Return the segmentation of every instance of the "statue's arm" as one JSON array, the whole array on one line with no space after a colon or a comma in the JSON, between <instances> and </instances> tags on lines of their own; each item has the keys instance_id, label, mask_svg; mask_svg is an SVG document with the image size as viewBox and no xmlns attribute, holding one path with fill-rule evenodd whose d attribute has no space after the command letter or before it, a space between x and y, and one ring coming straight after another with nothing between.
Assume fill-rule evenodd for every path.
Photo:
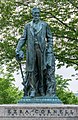
<instances>
[{"instance_id":1,"label":"statue's arm","mask_svg":"<svg viewBox=\"0 0 78 120\"><path fill-rule=\"evenodd\" d=\"M47 51L48 53L52 53L53 51L52 52L53 48L53 42L52 33L48 24L47 25L46 33L47 41Z\"/></svg>"},{"instance_id":2,"label":"statue's arm","mask_svg":"<svg viewBox=\"0 0 78 120\"><path fill-rule=\"evenodd\" d=\"M53 49L53 40L52 33L48 24L47 25L47 30L46 28L47 33L46 31L47 35L46 34L47 39L47 63L50 67L51 65L54 70L55 68L55 59Z\"/></svg>"},{"instance_id":3,"label":"statue's arm","mask_svg":"<svg viewBox=\"0 0 78 120\"><path fill-rule=\"evenodd\" d=\"M16 48L16 54L19 54L19 52L23 46L26 42L27 36L27 27L25 25L24 31L22 36L19 40Z\"/></svg>"}]
</instances>

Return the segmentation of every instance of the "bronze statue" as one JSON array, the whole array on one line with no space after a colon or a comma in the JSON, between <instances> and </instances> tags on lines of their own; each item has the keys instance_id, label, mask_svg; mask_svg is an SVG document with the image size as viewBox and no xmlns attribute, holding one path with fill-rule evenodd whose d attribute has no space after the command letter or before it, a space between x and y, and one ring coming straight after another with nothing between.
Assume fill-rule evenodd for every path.
<instances>
[{"instance_id":1,"label":"bronze statue","mask_svg":"<svg viewBox=\"0 0 78 120\"><path fill-rule=\"evenodd\" d=\"M54 77L55 67L55 63L53 51L53 43L52 34L49 25L45 22L41 20L40 19L40 9L35 7L32 10L32 17L33 17L32 21L26 24L24 30L23 36L20 39L18 43L16 48L16 52L17 60L19 60L21 59L21 55L20 52L22 47L26 44L26 78L25 76L23 84L24 86L24 96L28 96L32 97L39 96L51 96L55 95L56 88L55 75Z\"/></svg>"}]
</instances>

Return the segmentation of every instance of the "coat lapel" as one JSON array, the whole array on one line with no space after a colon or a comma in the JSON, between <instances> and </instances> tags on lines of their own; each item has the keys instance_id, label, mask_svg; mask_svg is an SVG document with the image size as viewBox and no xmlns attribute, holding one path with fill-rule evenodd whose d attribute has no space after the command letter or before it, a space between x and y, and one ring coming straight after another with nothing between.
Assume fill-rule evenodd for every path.
<instances>
[{"instance_id":1,"label":"coat lapel","mask_svg":"<svg viewBox=\"0 0 78 120\"><path fill-rule=\"evenodd\" d=\"M31 21L30 24L30 30L33 36L34 36L33 25L33 21Z\"/></svg>"},{"instance_id":2,"label":"coat lapel","mask_svg":"<svg viewBox=\"0 0 78 120\"><path fill-rule=\"evenodd\" d=\"M37 35L41 30L43 25L41 21L38 23L38 28L36 32ZM31 21L30 24L30 30L33 36L34 36L33 23L33 21Z\"/></svg>"}]
</instances>

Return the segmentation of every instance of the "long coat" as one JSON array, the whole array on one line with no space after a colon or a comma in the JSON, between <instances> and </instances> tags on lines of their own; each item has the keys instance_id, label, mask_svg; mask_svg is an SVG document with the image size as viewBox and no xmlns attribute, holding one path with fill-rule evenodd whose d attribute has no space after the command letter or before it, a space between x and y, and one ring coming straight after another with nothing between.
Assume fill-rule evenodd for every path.
<instances>
[{"instance_id":1,"label":"long coat","mask_svg":"<svg viewBox=\"0 0 78 120\"><path fill-rule=\"evenodd\" d=\"M52 54L53 41L52 40L52 34L48 25L46 22L40 20L38 29L36 33L36 38L39 44L42 54L42 63L41 68L42 70L46 69L46 64L49 64L51 67L52 61L52 57L49 56ZM34 44L35 38L33 28L33 21L30 22L25 25L25 26L23 35L20 39L17 46L16 51L19 52L24 44L26 43L26 71L34 71L35 54ZM46 59L46 57L48 53L48 57Z\"/></svg>"}]
</instances>

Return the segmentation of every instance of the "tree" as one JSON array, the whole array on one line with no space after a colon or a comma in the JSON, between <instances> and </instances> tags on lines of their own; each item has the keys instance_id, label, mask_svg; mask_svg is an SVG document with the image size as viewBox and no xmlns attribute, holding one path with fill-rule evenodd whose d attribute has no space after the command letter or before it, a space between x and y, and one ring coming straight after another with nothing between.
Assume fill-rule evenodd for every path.
<instances>
[{"instance_id":1,"label":"tree","mask_svg":"<svg viewBox=\"0 0 78 120\"><path fill-rule=\"evenodd\" d=\"M78 49L77 51L78 45L78 17L77 19L78 14L77 9L78 11L78 0L71 2L71 0L47 0L45 1L43 0L37 3L41 8L41 18L46 21L50 24L53 35L54 41L54 50L56 58L58 61L58 67L60 67L63 65L72 66L77 70L78 68ZM15 70L15 66L17 66L17 64L14 57L15 57L15 52L16 44L18 39L22 33L25 22L26 23L31 20L30 10L34 5L35 4L35 0L27 0L29 1L21 0L2 0L0 1L1 11L1 15L0 13L1 19L0 18L1 28L1 34L2 38L0 44L0 50L2 51L0 54L0 55L4 57L0 57L1 63L2 64L7 64L7 67L9 64L9 69Z\"/></svg>"},{"instance_id":2,"label":"tree","mask_svg":"<svg viewBox=\"0 0 78 120\"><path fill-rule=\"evenodd\" d=\"M23 92L18 90L18 87L17 89L13 83L14 79L12 75L9 73L6 74L1 71L0 73L2 73L0 75L2 75L2 77L0 77L0 104L6 104L17 103L19 100L19 98L20 100L23 94Z\"/></svg>"},{"instance_id":3,"label":"tree","mask_svg":"<svg viewBox=\"0 0 78 120\"><path fill-rule=\"evenodd\" d=\"M48 22L51 27L52 32L53 36L54 44L54 50L55 56L58 61L58 68L62 67L60 66L66 65L67 67L72 66L76 69L74 70L78 70L78 0L72 0L74 1L68 0L39 0L41 1L36 4L41 7L41 18L47 22ZM0 46L0 66L5 65L7 66L7 71L13 73L15 70L19 68L19 66L17 63L15 59L15 50L18 39L22 34L25 22L26 23L31 20L30 9L35 5L36 1L35 3L36 0L1 0L0 3L1 12L0 14L1 20L0 18L1 28L0 35L1 33ZM63 91L60 92L59 90L59 94L57 91L57 93L61 99L62 96L62 92L66 95L67 94L71 96L69 92L61 90ZM65 100L68 98L64 97L66 98ZM63 101L66 102L68 102L67 101ZM64 100L64 98L62 99Z\"/></svg>"},{"instance_id":4,"label":"tree","mask_svg":"<svg viewBox=\"0 0 78 120\"><path fill-rule=\"evenodd\" d=\"M48 0L44 2L46 6L48 3L48 7L44 8L46 12L47 11L49 11L45 13L49 15L47 16L49 19L46 18L51 26L53 33L53 34L55 38L55 44L54 51L55 49L56 60L57 58L59 62L58 67L59 67L66 64L68 68L68 66L74 66L75 69L78 69L78 49L77 51L78 45L78 16L77 18L78 14L78 8L77 3L78 5L78 0L71 2L71 0Z\"/></svg>"},{"instance_id":5,"label":"tree","mask_svg":"<svg viewBox=\"0 0 78 120\"><path fill-rule=\"evenodd\" d=\"M56 86L57 90L56 88L56 93L59 98L60 100L61 98L61 101L65 104L78 104L78 97L76 97L74 93L71 92L68 88L69 84L67 83L71 80L69 79L63 79L62 76L57 75L56 78L57 88Z\"/></svg>"}]
</instances>

